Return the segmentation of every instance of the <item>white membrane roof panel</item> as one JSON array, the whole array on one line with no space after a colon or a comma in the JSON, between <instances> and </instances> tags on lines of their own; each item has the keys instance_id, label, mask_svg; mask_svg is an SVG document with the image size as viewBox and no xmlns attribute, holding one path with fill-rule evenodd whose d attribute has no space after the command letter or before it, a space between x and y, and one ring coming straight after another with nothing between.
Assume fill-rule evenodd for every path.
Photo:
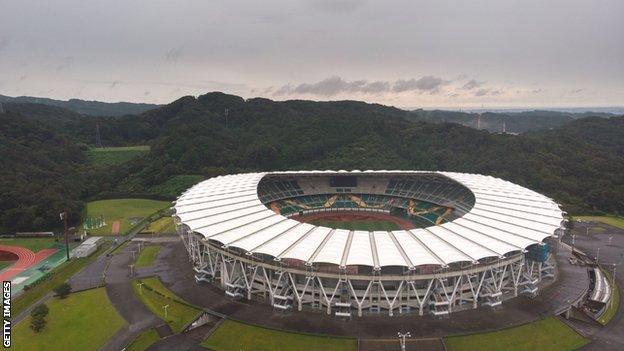
<instances>
[{"instance_id":1,"label":"white membrane roof panel","mask_svg":"<svg viewBox=\"0 0 624 351\"><path fill-rule=\"evenodd\" d=\"M319 170L240 174L216 177L201 182L185 191L174 203L174 208L181 223L197 233L240 250L282 258L296 259L313 263L327 263L339 265L397 266L446 265L455 262L470 261L520 251L553 235L562 223L563 213L553 200L536 192L504 180L485 175L444 172L387 170L375 171L343 171ZM344 174L351 174L369 177L380 175L387 177L396 176L441 175L467 187L475 196L475 205L463 216L451 222L422 229L375 232L336 230L293 221L275 213L260 202L257 191L258 184L267 174L296 176ZM424 188L438 193L441 186L434 185L429 187L419 187L419 192Z\"/></svg>"}]
</instances>

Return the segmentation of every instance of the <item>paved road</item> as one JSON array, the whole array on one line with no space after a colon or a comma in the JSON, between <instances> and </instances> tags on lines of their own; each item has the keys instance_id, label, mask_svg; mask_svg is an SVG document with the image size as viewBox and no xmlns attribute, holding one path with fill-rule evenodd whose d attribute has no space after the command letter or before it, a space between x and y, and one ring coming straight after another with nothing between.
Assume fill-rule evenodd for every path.
<instances>
[{"instance_id":1,"label":"paved road","mask_svg":"<svg viewBox=\"0 0 624 351\"><path fill-rule=\"evenodd\" d=\"M597 224L577 223L574 230L575 236L575 246L588 254L592 258L596 257L599 248L599 255L598 259L600 263L609 265L614 263L617 264L622 262L624 251L624 231L604 224ZM582 350L624 350L624 306L620 302L620 307L617 313L609 324L605 327L578 321L570 321L571 325L593 340L592 343L584 347ZM621 288L624 280L624 265L620 265L616 270L616 278ZM564 241L571 244L571 237L566 237ZM586 227L590 227L589 236L586 235ZM609 245L609 237L613 237Z\"/></svg>"},{"instance_id":2,"label":"paved road","mask_svg":"<svg viewBox=\"0 0 624 351\"><path fill-rule=\"evenodd\" d=\"M123 328L106 344L102 350L118 351L127 345L138 335L147 329L165 324L165 322L160 319L147 309L140 300L136 298L131 286L130 267L132 260L131 250L138 250L135 243L131 243L111 258L106 274L106 288L108 297L120 315L128 322L128 326ZM169 328L168 334L172 334Z\"/></svg>"}]
</instances>

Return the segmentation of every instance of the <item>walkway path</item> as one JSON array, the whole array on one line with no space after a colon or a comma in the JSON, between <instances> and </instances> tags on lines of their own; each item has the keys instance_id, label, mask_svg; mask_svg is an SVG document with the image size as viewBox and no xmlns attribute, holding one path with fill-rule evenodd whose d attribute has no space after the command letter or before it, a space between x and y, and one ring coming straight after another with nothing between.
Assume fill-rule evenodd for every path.
<instances>
[{"instance_id":1,"label":"walkway path","mask_svg":"<svg viewBox=\"0 0 624 351\"><path fill-rule=\"evenodd\" d=\"M586 232L587 223L576 223L574 232L576 233L574 246L587 253L592 259L596 256L600 247L599 262L604 265L608 266L622 262L624 251L624 230L618 229L604 224L592 225L592 228L602 228L601 233L595 233L595 229L589 233L594 232L587 237ZM592 343L581 349L586 351L593 350L599 351L618 350L624 350L624 303L620 301L619 310L608 325L604 327L594 324L585 323L580 321L571 320L570 324L582 333L592 339ZM624 279L624 265L620 265L616 271L616 278L621 289L623 285ZM571 238L567 237L564 240L569 243ZM612 236L611 243L609 245L609 237Z\"/></svg>"},{"instance_id":2,"label":"walkway path","mask_svg":"<svg viewBox=\"0 0 624 351\"><path fill-rule=\"evenodd\" d=\"M109 266L106 272L106 288L108 296L113 305L121 316L128 322L128 326L121 329L101 350L120 350L127 345L137 336L145 330L165 324L166 323L154 315L134 294L131 284L130 270L129 266L132 262L132 250L137 250L136 243L131 243L125 247L122 251L111 257ZM173 333L169 330L169 334Z\"/></svg>"}]
</instances>

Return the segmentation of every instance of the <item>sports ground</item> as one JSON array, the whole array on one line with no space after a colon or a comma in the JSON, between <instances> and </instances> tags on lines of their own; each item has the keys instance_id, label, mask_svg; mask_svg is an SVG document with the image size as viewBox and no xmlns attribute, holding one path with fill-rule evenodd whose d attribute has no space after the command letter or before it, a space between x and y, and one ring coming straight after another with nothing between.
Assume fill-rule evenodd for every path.
<instances>
[{"instance_id":1,"label":"sports ground","mask_svg":"<svg viewBox=\"0 0 624 351\"><path fill-rule=\"evenodd\" d=\"M113 199L109 200L104 200L94 201L87 203L85 217L104 218L106 224L102 227L97 229L86 230L91 235L118 235L126 233L131 227L147 217L158 211L166 208L170 206L170 202L144 199ZM78 233L82 233L85 229L81 227Z\"/></svg>"},{"instance_id":2,"label":"sports ground","mask_svg":"<svg viewBox=\"0 0 624 351\"><path fill-rule=\"evenodd\" d=\"M22 238L12 239L0 239L0 256L4 259L2 268L0 271L0 280L5 281L11 280L12 284L12 290L14 294L19 294L25 286L34 282L61 264L66 260L65 246L61 243L57 243L54 238Z\"/></svg>"},{"instance_id":3,"label":"sports ground","mask_svg":"<svg viewBox=\"0 0 624 351\"><path fill-rule=\"evenodd\" d=\"M414 228L414 224L409 221L393 216L381 213L364 213L360 214L354 213L327 212L323 213L307 214L303 216L293 216L292 218L301 222L306 222L315 225L328 227L336 229L374 231L378 230L383 231L388 231L404 229L408 230Z\"/></svg>"}]
</instances>

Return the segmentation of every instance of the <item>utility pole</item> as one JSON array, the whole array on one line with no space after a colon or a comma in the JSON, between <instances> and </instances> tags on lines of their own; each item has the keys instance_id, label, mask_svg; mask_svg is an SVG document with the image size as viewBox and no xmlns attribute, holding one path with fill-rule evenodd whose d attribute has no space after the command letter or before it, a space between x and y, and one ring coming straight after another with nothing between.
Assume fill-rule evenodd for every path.
<instances>
[{"instance_id":1,"label":"utility pole","mask_svg":"<svg viewBox=\"0 0 624 351\"><path fill-rule=\"evenodd\" d=\"M69 250L68 237L67 218L67 212L65 211L60 213L60 218L64 223L64 231L66 250L66 256L68 262L70 259Z\"/></svg>"}]
</instances>

